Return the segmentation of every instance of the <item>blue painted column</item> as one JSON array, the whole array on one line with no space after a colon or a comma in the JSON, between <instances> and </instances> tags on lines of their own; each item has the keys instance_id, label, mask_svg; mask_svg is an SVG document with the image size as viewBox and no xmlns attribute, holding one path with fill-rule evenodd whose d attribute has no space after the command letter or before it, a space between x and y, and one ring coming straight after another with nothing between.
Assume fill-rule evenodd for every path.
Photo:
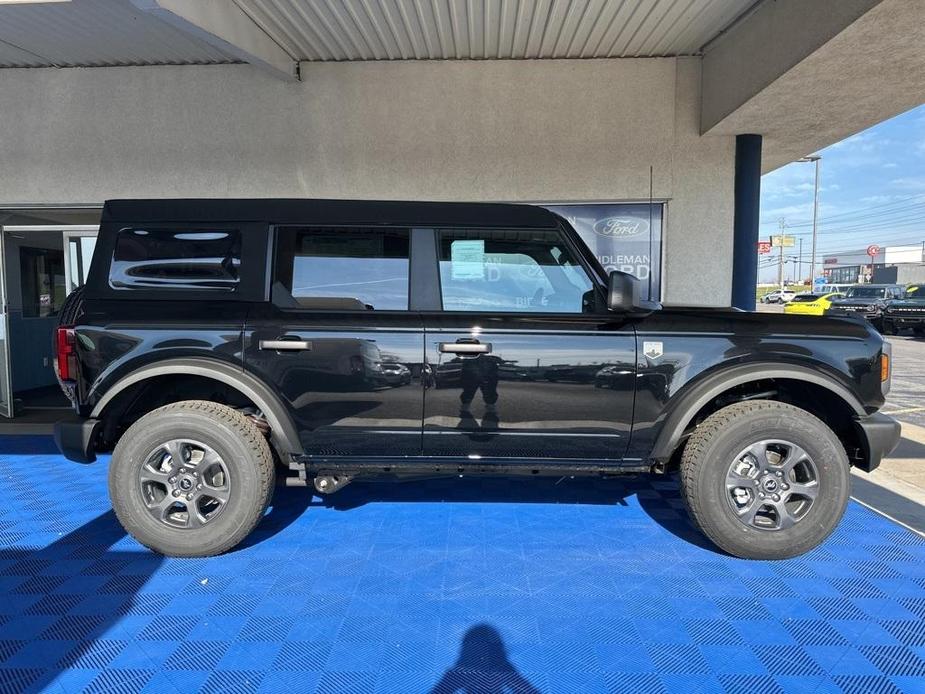
<instances>
[{"instance_id":1,"label":"blue painted column","mask_svg":"<svg viewBox=\"0 0 925 694\"><path fill-rule=\"evenodd\" d=\"M736 137L735 159L733 273L731 303L734 307L754 312L758 267L757 244L759 236L760 182L762 136L755 134L741 134Z\"/></svg>"}]
</instances>

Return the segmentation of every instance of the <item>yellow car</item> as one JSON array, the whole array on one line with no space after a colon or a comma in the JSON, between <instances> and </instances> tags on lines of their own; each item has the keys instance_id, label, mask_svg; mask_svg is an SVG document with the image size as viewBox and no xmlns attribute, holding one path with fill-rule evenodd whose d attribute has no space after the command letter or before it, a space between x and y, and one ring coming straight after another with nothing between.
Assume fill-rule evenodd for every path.
<instances>
[{"instance_id":1,"label":"yellow car","mask_svg":"<svg viewBox=\"0 0 925 694\"><path fill-rule=\"evenodd\" d=\"M822 316L827 309L831 307L831 300L844 297L843 293L830 293L823 295L808 293L797 294L790 302L785 305L784 310L785 314L811 315Z\"/></svg>"}]
</instances>

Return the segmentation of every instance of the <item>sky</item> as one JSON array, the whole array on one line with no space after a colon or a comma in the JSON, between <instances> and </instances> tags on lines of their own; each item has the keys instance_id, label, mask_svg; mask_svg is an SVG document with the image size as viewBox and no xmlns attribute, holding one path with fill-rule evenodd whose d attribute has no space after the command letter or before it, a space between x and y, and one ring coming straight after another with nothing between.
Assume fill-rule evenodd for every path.
<instances>
[{"instance_id":1,"label":"sky","mask_svg":"<svg viewBox=\"0 0 925 694\"><path fill-rule=\"evenodd\" d=\"M817 260L817 268L821 267L823 256L863 249L872 244L887 246L922 243L925 239L925 104L843 140L816 153L821 155ZM812 230L814 163L792 163L762 177L761 194L760 238L767 241L770 234L779 234L780 220L784 219L786 235L795 235L797 246L784 253L795 261L784 265L787 278L795 277L795 262L799 252L798 244L802 238L803 275L808 278ZM777 248L768 255L759 255L759 281L777 282Z\"/></svg>"}]
</instances>

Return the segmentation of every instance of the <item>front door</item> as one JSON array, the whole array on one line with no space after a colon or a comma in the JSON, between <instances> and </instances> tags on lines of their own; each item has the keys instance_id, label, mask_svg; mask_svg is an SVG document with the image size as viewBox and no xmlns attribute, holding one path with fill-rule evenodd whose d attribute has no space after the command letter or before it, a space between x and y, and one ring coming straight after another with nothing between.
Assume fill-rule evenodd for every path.
<instances>
[{"instance_id":1,"label":"front door","mask_svg":"<svg viewBox=\"0 0 925 694\"><path fill-rule=\"evenodd\" d=\"M419 314L409 311L410 229L282 227L276 229L272 303L253 307L245 331L245 367L274 388L289 409L306 454L320 458L332 456L366 456L380 458L418 456L421 452L423 328Z\"/></svg>"},{"instance_id":2,"label":"front door","mask_svg":"<svg viewBox=\"0 0 925 694\"><path fill-rule=\"evenodd\" d=\"M4 229L0 226L0 416L10 419L13 415L11 377L10 364L9 335L8 306L6 288L6 250L4 240L6 235Z\"/></svg>"},{"instance_id":3,"label":"front door","mask_svg":"<svg viewBox=\"0 0 925 694\"><path fill-rule=\"evenodd\" d=\"M578 255L558 230L444 230L436 231L442 312L427 312L424 317L426 340L426 389L424 413L424 455L472 459L620 459L626 450L632 423L635 381L635 338L632 326L602 309L600 297Z\"/></svg>"}]
</instances>

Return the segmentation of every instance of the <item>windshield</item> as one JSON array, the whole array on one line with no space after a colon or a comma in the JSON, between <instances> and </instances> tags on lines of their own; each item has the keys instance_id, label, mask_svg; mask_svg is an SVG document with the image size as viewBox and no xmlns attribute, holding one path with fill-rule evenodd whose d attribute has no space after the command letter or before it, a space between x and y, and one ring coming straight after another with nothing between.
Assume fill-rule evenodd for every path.
<instances>
[{"instance_id":1,"label":"windshield","mask_svg":"<svg viewBox=\"0 0 925 694\"><path fill-rule=\"evenodd\" d=\"M863 287L851 287L846 294L847 298L884 298L886 289L882 287Z\"/></svg>"},{"instance_id":2,"label":"windshield","mask_svg":"<svg viewBox=\"0 0 925 694\"><path fill-rule=\"evenodd\" d=\"M799 294L794 297L791 301L791 303L810 302L816 301L819 297L813 294Z\"/></svg>"}]
</instances>

